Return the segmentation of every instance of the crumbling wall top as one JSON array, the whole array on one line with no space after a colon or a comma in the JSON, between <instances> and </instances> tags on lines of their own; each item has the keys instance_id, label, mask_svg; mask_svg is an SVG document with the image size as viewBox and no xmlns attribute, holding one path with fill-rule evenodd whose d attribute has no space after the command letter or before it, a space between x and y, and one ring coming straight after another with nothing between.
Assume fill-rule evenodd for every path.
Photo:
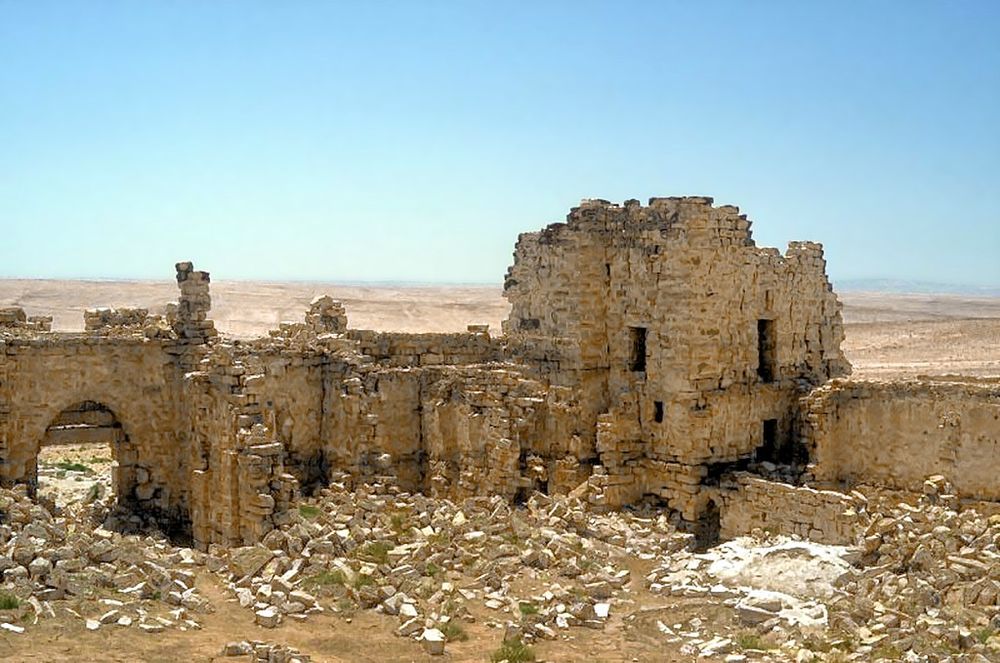
<instances>
[{"instance_id":1,"label":"crumbling wall top","mask_svg":"<svg viewBox=\"0 0 1000 663\"><path fill-rule=\"evenodd\" d=\"M754 246L750 231L751 223L734 205L713 206L713 198L702 196L682 197L653 197L645 207L635 198L620 204L601 199L585 199L568 213L565 222L551 224L541 231L519 235L518 246L528 241L540 244L563 244L574 241L575 233L580 232L605 236L611 246L628 246L637 242L656 243L672 238L681 238L691 245L712 246L732 244Z\"/></svg>"},{"instance_id":2,"label":"crumbling wall top","mask_svg":"<svg viewBox=\"0 0 1000 663\"><path fill-rule=\"evenodd\" d=\"M93 332L115 327L140 327L146 324L149 314L148 309L142 308L112 308L102 307L84 311L84 331Z\"/></svg>"},{"instance_id":3,"label":"crumbling wall top","mask_svg":"<svg viewBox=\"0 0 1000 663\"><path fill-rule=\"evenodd\" d=\"M51 331L52 316L26 316L25 311L20 307L4 307L0 309L0 329L5 331L24 332L47 332Z\"/></svg>"}]
</instances>

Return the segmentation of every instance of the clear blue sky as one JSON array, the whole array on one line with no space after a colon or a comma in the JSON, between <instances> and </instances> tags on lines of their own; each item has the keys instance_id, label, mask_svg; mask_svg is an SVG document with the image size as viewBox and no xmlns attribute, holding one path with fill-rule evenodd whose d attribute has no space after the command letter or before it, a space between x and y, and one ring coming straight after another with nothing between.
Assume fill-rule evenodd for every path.
<instances>
[{"instance_id":1,"label":"clear blue sky","mask_svg":"<svg viewBox=\"0 0 1000 663\"><path fill-rule=\"evenodd\" d=\"M172 278L173 261L190 258L218 278L501 282L517 234L558 220L583 197L644 199L656 195L701 194L740 206L754 220L757 243L782 247L792 238L823 241L834 279L883 277L1000 287L1000 1L792 2L412 2L88 1L0 0L0 276Z\"/></svg>"}]
</instances>

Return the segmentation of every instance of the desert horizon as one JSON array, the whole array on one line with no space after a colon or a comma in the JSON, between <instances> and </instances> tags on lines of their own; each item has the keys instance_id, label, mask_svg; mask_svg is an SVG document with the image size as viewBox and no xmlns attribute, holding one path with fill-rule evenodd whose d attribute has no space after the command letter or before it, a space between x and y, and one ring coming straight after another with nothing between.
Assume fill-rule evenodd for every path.
<instances>
[{"instance_id":1,"label":"desert horizon","mask_svg":"<svg viewBox=\"0 0 1000 663\"><path fill-rule=\"evenodd\" d=\"M843 305L846 341L843 347L857 378L899 378L956 374L978 377L1000 377L1000 297L945 293L837 292ZM511 310L499 284L438 285L426 284L338 283L314 281L267 281L213 280L211 316L220 332L236 339L262 335L286 321L300 321L314 296L328 295L344 303L351 328L414 333L464 331L469 324L489 324L492 334L500 334L501 322ZM53 316L53 331L83 331L83 310L101 307L142 307L161 314L168 302L176 301L177 285L171 280L112 280L0 279L0 306L22 306L29 315Z\"/></svg>"}]
</instances>

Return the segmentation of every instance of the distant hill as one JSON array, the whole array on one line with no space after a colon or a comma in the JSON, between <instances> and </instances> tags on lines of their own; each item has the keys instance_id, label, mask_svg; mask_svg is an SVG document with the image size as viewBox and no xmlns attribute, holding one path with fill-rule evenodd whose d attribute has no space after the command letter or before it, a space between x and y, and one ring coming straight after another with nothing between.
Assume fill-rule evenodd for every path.
<instances>
[{"instance_id":1,"label":"distant hill","mask_svg":"<svg viewBox=\"0 0 1000 663\"><path fill-rule=\"evenodd\" d=\"M888 293L957 294L975 296L1000 296L1000 286L977 286L936 282L906 280L898 279L846 279L833 282L835 289L845 292L884 292Z\"/></svg>"}]
</instances>

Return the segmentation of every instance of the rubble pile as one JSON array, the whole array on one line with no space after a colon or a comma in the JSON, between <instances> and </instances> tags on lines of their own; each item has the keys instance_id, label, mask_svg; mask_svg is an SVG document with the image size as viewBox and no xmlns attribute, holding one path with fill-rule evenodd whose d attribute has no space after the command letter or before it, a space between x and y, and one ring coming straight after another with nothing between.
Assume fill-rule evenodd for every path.
<instances>
[{"instance_id":1,"label":"rubble pile","mask_svg":"<svg viewBox=\"0 0 1000 663\"><path fill-rule=\"evenodd\" d=\"M663 560L645 577L649 590L660 595L711 602L731 609L736 622L727 624L657 624L668 642L682 643L682 650L701 657L735 651L739 639L768 643L767 649L801 661L820 660L1000 661L1000 515L985 516L970 508L962 508L945 478L937 475L925 481L923 496L868 487L851 493L863 523L857 547L825 545L761 532L724 543L704 553L680 551Z\"/></svg>"},{"instance_id":2,"label":"rubble pile","mask_svg":"<svg viewBox=\"0 0 1000 663\"><path fill-rule=\"evenodd\" d=\"M861 525L857 546L828 545L758 531L697 553L693 534L678 532L667 510L652 505L600 514L576 497L532 493L522 505L498 497L472 497L460 502L401 491L393 477L376 477L372 484L337 474L328 488L305 500L257 545L233 548L211 545L207 553L172 546L160 537L110 531L108 506L101 500L56 509L31 501L24 487L0 490L0 631L18 635L45 617L78 620L89 630L131 627L149 633L200 628L198 614L212 609L195 588L196 574L206 570L220 578L240 605L252 612L257 625L267 629L323 612L351 620L357 610L371 610L393 618L396 635L419 641L429 655L444 655L447 642L468 638L465 626L475 621L502 632L504 642L574 638L572 628L603 629L616 616L626 632L639 633L650 624L660 645L689 656L736 663L747 660L846 661L992 661L1000 658L1000 514L986 515L962 505L943 476L927 479L923 495L862 488L851 493ZM278 663L308 662L310 657L284 644L249 639L227 643L221 654Z\"/></svg>"},{"instance_id":3,"label":"rubble pile","mask_svg":"<svg viewBox=\"0 0 1000 663\"><path fill-rule=\"evenodd\" d=\"M296 649L282 644L254 640L252 641L237 641L227 643L223 648L222 653L223 657L238 657L249 656L250 661L261 663L310 663L311 657L303 654Z\"/></svg>"},{"instance_id":4,"label":"rubble pile","mask_svg":"<svg viewBox=\"0 0 1000 663\"><path fill-rule=\"evenodd\" d=\"M863 644L886 647L909 659L918 660L944 652L968 656L970 660L998 660L1000 651L1000 515L985 516L971 508L962 508L949 483L941 476L933 476L924 483L924 495L917 500L901 501L896 495L873 490L869 492L871 521L859 543L862 561L837 583L842 591L831 605L831 624L837 630L858 633Z\"/></svg>"},{"instance_id":5,"label":"rubble pile","mask_svg":"<svg viewBox=\"0 0 1000 663\"><path fill-rule=\"evenodd\" d=\"M497 496L469 498L460 503L402 492L378 483L348 489L347 482L335 482L315 498L301 504L297 521L270 532L260 545L227 550L210 548L209 566L225 576L238 602L255 612L257 624L272 628L287 618L304 619L311 613L328 610L348 616L356 609L373 609L398 618L397 635L420 639L431 654L443 651L445 640L462 636L462 623L476 621L471 608L476 604L487 608L488 625L507 628L509 637L556 638L559 631L579 626L602 629L618 597L627 591L631 573L617 562L624 555L665 556L689 545L692 536L677 533L665 514L621 512L604 515L590 513L579 499L535 494L520 508Z\"/></svg>"},{"instance_id":6,"label":"rubble pile","mask_svg":"<svg viewBox=\"0 0 1000 663\"><path fill-rule=\"evenodd\" d=\"M92 524L93 513L101 507L75 505L56 515L44 506L29 499L24 485L0 490L0 627L9 632L22 633L25 623L36 623L43 618L69 615L84 621L88 631L109 627L133 627L153 634L168 628L183 630L200 628L196 616L210 608L194 586L196 569L202 564L203 554L187 548L175 548L162 539L146 536L126 536Z\"/></svg>"}]
</instances>

